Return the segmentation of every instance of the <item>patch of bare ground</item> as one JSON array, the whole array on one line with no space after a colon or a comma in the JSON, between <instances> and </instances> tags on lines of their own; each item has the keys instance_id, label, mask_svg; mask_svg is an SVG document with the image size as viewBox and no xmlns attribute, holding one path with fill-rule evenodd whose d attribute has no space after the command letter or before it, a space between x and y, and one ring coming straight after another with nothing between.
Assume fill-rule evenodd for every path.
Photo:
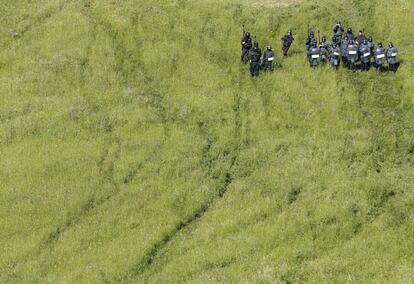
<instances>
[{"instance_id":1,"label":"patch of bare ground","mask_svg":"<svg viewBox=\"0 0 414 284\"><path fill-rule=\"evenodd\" d=\"M253 6L257 6L258 7L262 6L271 7L285 7L300 2L300 0L247 0L245 2Z\"/></svg>"}]
</instances>

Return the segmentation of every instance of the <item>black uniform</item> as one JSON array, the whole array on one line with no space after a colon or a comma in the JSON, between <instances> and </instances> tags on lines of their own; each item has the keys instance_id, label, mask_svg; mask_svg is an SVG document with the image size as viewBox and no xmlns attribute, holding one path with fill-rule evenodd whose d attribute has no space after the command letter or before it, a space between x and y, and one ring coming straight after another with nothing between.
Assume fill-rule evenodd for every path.
<instances>
[{"instance_id":1,"label":"black uniform","mask_svg":"<svg viewBox=\"0 0 414 284\"><path fill-rule=\"evenodd\" d=\"M326 43L327 42L322 42L319 47L320 51L320 58L321 62L326 62L328 57L328 47Z\"/></svg>"},{"instance_id":2,"label":"black uniform","mask_svg":"<svg viewBox=\"0 0 414 284\"><path fill-rule=\"evenodd\" d=\"M314 45L308 50L308 54L310 66L314 68L318 66L319 62L320 54L320 49Z\"/></svg>"},{"instance_id":3,"label":"black uniform","mask_svg":"<svg viewBox=\"0 0 414 284\"><path fill-rule=\"evenodd\" d=\"M280 39L284 42L283 43L282 49L284 56L287 56L288 52L289 49L294 40L294 39L291 33L290 32L282 38Z\"/></svg>"},{"instance_id":4,"label":"black uniform","mask_svg":"<svg viewBox=\"0 0 414 284\"><path fill-rule=\"evenodd\" d=\"M348 46L348 67L349 67L353 70L355 70L355 62L357 61L358 57L358 47L355 43L354 41L350 40Z\"/></svg>"},{"instance_id":5,"label":"black uniform","mask_svg":"<svg viewBox=\"0 0 414 284\"><path fill-rule=\"evenodd\" d=\"M364 35L361 30L358 35L357 37L356 35L355 42L359 45L361 45L366 39L365 35Z\"/></svg>"},{"instance_id":6,"label":"black uniform","mask_svg":"<svg viewBox=\"0 0 414 284\"><path fill-rule=\"evenodd\" d=\"M310 48L317 44L317 41L313 33L311 33L309 37L307 39L306 44L306 48L308 52Z\"/></svg>"},{"instance_id":7,"label":"black uniform","mask_svg":"<svg viewBox=\"0 0 414 284\"><path fill-rule=\"evenodd\" d=\"M371 52L371 55L374 55L374 43L372 38L371 36L368 40L368 44L370 48Z\"/></svg>"},{"instance_id":8,"label":"black uniform","mask_svg":"<svg viewBox=\"0 0 414 284\"><path fill-rule=\"evenodd\" d=\"M349 29L348 30L345 36L348 37L348 40L354 40L354 38L355 38L352 30L351 28Z\"/></svg>"},{"instance_id":9,"label":"black uniform","mask_svg":"<svg viewBox=\"0 0 414 284\"><path fill-rule=\"evenodd\" d=\"M383 47L381 42L380 41L377 45L377 47L374 52L374 54L375 66L378 71L382 71L383 66L385 62L385 57L386 57L385 53L385 49Z\"/></svg>"},{"instance_id":10,"label":"black uniform","mask_svg":"<svg viewBox=\"0 0 414 284\"><path fill-rule=\"evenodd\" d=\"M250 58L251 62L250 67L250 72L252 77L257 76L255 77L259 76L260 60L262 53L261 55L261 51L258 45L259 44L255 44L254 48L250 50Z\"/></svg>"},{"instance_id":11,"label":"black uniform","mask_svg":"<svg viewBox=\"0 0 414 284\"><path fill-rule=\"evenodd\" d=\"M263 56L262 65L265 71L273 71L273 63L275 58L275 54L273 50L272 50L270 46L269 46L265 52L264 52Z\"/></svg>"},{"instance_id":12,"label":"black uniform","mask_svg":"<svg viewBox=\"0 0 414 284\"><path fill-rule=\"evenodd\" d=\"M330 62L333 67L338 68L340 64L341 50L339 46L334 43L330 48Z\"/></svg>"},{"instance_id":13,"label":"black uniform","mask_svg":"<svg viewBox=\"0 0 414 284\"><path fill-rule=\"evenodd\" d=\"M371 49L369 45L367 40L364 40L360 46L359 45L359 50L361 61L361 70L365 71L369 70L370 66L371 58L372 54L371 53Z\"/></svg>"},{"instance_id":14,"label":"black uniform","mask_svg":"<svg viewBox=\"0 0 414 284\"><path fill-rule=\"evenodd\" d=\"M253 46L251 38L249 33L245 33L245 34L241 40L242 51L241 60L245 65L248 61L249 52Z\"/></svg>"},{"instance_id":15,"label":"black uniform","mask_svg":"<svg viewBox=\"0 0 414 284\"><path fill-rule=\"evenodd\" d=\"M386 52L387 59L389 66L389 70L395 72L396 72L398 68L398 64L397 60L398 50L394 45L395 44L391 43L390 42L389 47Z\"/></svg>"},{"instance_id":16,"label":"black uniform","mask_svg":"<svg viewBox=\"0 0 414 284\"><path fill-rule=\"evenodd\" d=\"M332 41L338 45L341 45L341 42L344 31L344 29L340 23L341 22L337 22L333 29L334 35L332 39Z\"/></svg>"}]
</instances>

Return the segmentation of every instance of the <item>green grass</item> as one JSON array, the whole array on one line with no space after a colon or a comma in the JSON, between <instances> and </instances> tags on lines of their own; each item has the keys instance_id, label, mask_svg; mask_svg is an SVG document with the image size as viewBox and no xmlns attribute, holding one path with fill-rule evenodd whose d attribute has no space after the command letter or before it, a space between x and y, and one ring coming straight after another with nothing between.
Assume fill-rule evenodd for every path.
<instances>
[{"instance_id":1,"label":"green grass","mask_svg":"<svg viewBox=\"0 0 414 284\"><path fill-rule=\"evenodd\" d=\"M255 8L235 1L133 0L125 1L1 1L0 57L0 283L197 282L252 283L349 282L409 283L414 281L414 121L413 22L411 18L414 8L412 2L353 0L343 5L331 0L309 1L283 8ZM356 29L363 28L376 40L393 41L400 50L402 64L397 74L355 73L343 69L335 71L326 66L315 70L309 68L303 51L308 22L316 29L329 32L337 18ZM281 59L279 49L277 71L252 80L246 67L239 64L239 43L242 23L264 44L270 41L278 50L280 37L290 28L297 36L289 59Z\"/></svg>"}]
</instances>

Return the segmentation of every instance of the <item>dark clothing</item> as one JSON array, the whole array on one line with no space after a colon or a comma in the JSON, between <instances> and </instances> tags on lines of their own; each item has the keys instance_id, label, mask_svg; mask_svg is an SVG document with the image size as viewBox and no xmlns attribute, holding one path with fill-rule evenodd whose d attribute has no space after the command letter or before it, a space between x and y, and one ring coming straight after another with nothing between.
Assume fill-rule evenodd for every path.
<instances>
[{"instance_id":1,"label":"dark clothing","mask_svg":"<svg viewBox=\"0 0 414 284\"><path fill-rule=\"evenodd\" d=\"M371 52L370 47L367 43L366 45L363 44L359 46L359 51L361 59L361 69L364 70L368 70L370 66L371 58Z\"/></svg>"},{"instance_id":2,"label":"dark clothing","mask_svg":"<svg viewBox=\"0 0 414 284\"><path fill-rule=\"evenodd\" d=\"M250 50L253 46L251 38L249 37L244 36L241 40L242 49L243 48L245 48Z\"/></svg>"},{"instance_id":3,"label":"dark clothing","mask_svg":"<svg viewBox=\"0 0 414 284\"><path fill-rule=\"evenodd\" d=\"M317 44L317 41L315 37L313 36L309 36L307 39L306 43L306 47L309 52L309 49L315 44Z\"/></svg>"},{"instance_id":4,"label":"dark clothing","mask_svg":"<svg viewBox=\"0 0 414 284\"><path fill-rule=\"evenodd\" d=\"M385 61L385 49L382 47L377 47L377 48L374 52L375 63L377 68L381 68L384 65Z\"/></svg>"},{"instance_id":5,"label":"dark clothing","mask_svg":"<svg viewBox=\"0 0 414 284\"><path fill-rule=\"evenodd\" d=\"M284 42L283 43L282 49L284 56L287 56L288 51L290 47L294 40L293 36L288 34L289 35L286 35L282 38L280 39Z\"/></svg>"},{"instance_id":6,"label":"dark clothing","mask_svg":"<svg viewBox=\"0 0 414 284\"><path fill-rule=\"evenodd\" d=\"M341 43L342 37L336 37L335 34L332 38L332 43L336 43L335 44L340 47L341 45Z\"/></svg>"},{"instance_id":7,"label":"dark clothing","mask_svg":"<svg viewBox=\"0 0 414 284\"><path fill-rule=\"evenodd\" d=\"M336 47L330 46L329 51L330 54L330 58L334 58L336 57L340 58L341 54L341 51L339 47L337 45Z\"/></svg>"},{"instance_id":8,"label":"dark clothing","mask_svg":"<svg viewBox=\"0 0 414 284\"><path fill-rule=\"evenodd\" d=\"M250 50L250 57L252 62L260 62L260 59L262 54L260 48L254 48Z\"/></svg>"},{"instance_id":9,"label":"dark clothing","mask_svg":"<svg viewBox=\"0 0 414 284\"><path fill-rule=\"evenodd\" d=\"M322 43L319 48L320 48L320 58L322 62L325 62L327 60L328 54L328 49L326 44Z\"/></svg>"},{"instance_id":10,"label":"dark clothing","mask_svg":"<svg viewBox=\"0 0 414 284\"><path fill-rule=\"evenodd\" d=\"M341 51L339 47L338 46L336 47L330 47L330 51L329 49L330 55L330 62L332 66L337 67L339 66L340 62Z\"/></svg>"},{"instance_id":11,"label":"dark clothing","mask_svg":"<svg viewBox=\"0 0 414 284\"><path fill-rule=\"evenodd\" d=\"M372 41L368 41L368 45L369 45L372 56L374 53L374 43Z\"/></svg>"},{"instance_id":12,"label":"dark clothing","mask_svg":"<svg viewBox=\"0 0 414 284\"><path fill-rule=\"evenodd\" d=\"M334 35L332 39L333 42L339 45L341 45L341 42L344 31L343 27L339 25L340 26L336 25L335 26L333 29Z\"/></svg>"},{"instance_id":13,"label":"dark clothing","mask_svg":"<svg viewBox=\"0 0 414 284\"><path fill-rule=\"evenodd\" d=\"M346 65L348 65L348 44L347 40L344 39L342 42L341 48L341 52L343 63Z\"/></svg>"},{"instance_id":14,"label":"dark clothing","mask_svg":"<svg viewBox=\"0 0 414 284\"><path fill-rule=\"evenodd\" d=\"M243 48L242 51L241 60L243 64L247 64L247 63L249 59L249 49L247 49Z\"/></svg>"},{"instance_id":15,"label":"dark clothing","mask_svg":"<svg viewBox=\"0 0 414 284\"><path fill-rule=\"evenodd\" d=\"M355 39L356 43L359 45L361 45L366 38L364 35L358 35Z\"/></svg>"},{"instance_id":16,"label":"dark clothing","mask_svg":"<svg viewBox=\"0 0 414 284\"><path fill-rule=\"evenodd\" d=\"M250 67L251 78L252 77L257 77L259 76L260 64L259 62L251 62Z\"/></svg>"},{"instance_id":17,"label":"dark clothing","mask_svg":"<svg viewBox=\"0 0 414 284\"><path fill-rule=\"evenodd\" d=\"M253 46L252 41L250 37L248 39L245 35L241 40L242 51L241 60L244 64L248 64L247 63L249 59L249 52Z\"/></svg>"},{"instance_id":18,"label":"dark clothing","mask_svg":"<svg viewBox=\"0 0 414 284\"><path fill-rule=\"evenodd\" d=\"M318 66L319 62L320 54L320 49L315 47L311 47L308 52L309 58L309 62L311 67L315 67Z\"/></svg>"},{"instance_id":19,"label":"dark clothing","mask_svg":"<svg viewBox=\"0 0 414 284\"><path fill-rule=\"evenodd\" d=\"M397 62L396 56L398 55L398 49L395 47L391 47L390 49L389 47L386 53L387 57L387 62L388 60L389 65L394 64L398 63Z\"/></svg>"},{"instance_id":20,"label":"dark clothing","mask_svg":"<svg viewBox=\"0 0 414 284\"><path fill-rule=\"evenodd\" d=\"M348 40L354 40L355 37L354 36L352 32L347 32L346 35L348 38Z\"/></svg>"},{"instance_id":21,"label":"dark clothing","mask_svg":"<svg viewBox=\"0 0 414 284\"><path fill-rule=\"evenodd\" d=\"M335 25L333 29L333 31L335 35L335 36L342 37L342 36L344 32L344 31L343 27L340 25Z\"/></svg>"},{"instance_id":22,"label":"dark clothing","mask_svg":"<svg viewBox=\"0 0 414 284\"><path fill-rule=\"evenodd\" d=\"M358 46L355 44L349 44L348 47L348 61L351 67L353 68L356 61L357 61L358 57Z\"/></svg>"},{"instance_id":23,"label":"dark clothing","mask_svg":"<svg viewBox=\"0 0 414 284\"><path fill-rule=\"evenodd\" d=\"M367 43L366 45L362 44L359 48L360 58L361 56L361 61L362 63L366 63L370 61L371 57L371 51L369 46Z\"/></svg>"},{"instance_id":24,"label":"dark clothing","mask_svg":"<svg viewBox=\"0 0 414 284\"><path fill-rule=\"evenodd\" d=\"M252 77L257 76L255 77L259 76L260 60L261 56L261 52L260 48L254 48L250 50L250 58L251 62L250 67L250 72Z\"/></svg>"},{"instance_id":25,"label":"dark clothing","mask_svg":"<svg viewBox=\"0 0 414 284\"><path fill-rule=\"evenodd\" d=\"M266 50L263 55L263 58L262 65L266 72L267 71L273 71L273 62L275 58L275 53L271 50Z\"/></svg>"}]
</instances>

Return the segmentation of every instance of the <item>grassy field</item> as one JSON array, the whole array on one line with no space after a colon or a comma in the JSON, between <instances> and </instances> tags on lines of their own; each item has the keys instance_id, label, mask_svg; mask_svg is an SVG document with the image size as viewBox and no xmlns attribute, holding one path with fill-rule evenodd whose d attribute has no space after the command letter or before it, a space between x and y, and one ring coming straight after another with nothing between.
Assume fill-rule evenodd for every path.
<instances>
[{"instance_id":1,"label":"grassy field","mask_svg":"<svg viewBox=\"0 0 414 284\"><path fill-rule=\"evenodd\" d=\"M215 0L130 0L126 1L94 0L0 1L0 283L298 283L304 282L319 283L414 283L414 47L412 41L414 30L412 1L351 0L345 3L330 0L293 2L298 4L258 7L257 1ZM362 28L376 40L393 41L400 50L402 64L398 73L354 72L343 69L336 71L326 66L311 71L303 49L308 25L329 34L337 18L356 29ZM243 23L262 45L270 42L276 47L278 67L274 73L251 79L246 66L240 66L240 40ZM289 29L293 29L296 38L289 59L280 58L279 39Z\"/></svg>"}]
</instances>

